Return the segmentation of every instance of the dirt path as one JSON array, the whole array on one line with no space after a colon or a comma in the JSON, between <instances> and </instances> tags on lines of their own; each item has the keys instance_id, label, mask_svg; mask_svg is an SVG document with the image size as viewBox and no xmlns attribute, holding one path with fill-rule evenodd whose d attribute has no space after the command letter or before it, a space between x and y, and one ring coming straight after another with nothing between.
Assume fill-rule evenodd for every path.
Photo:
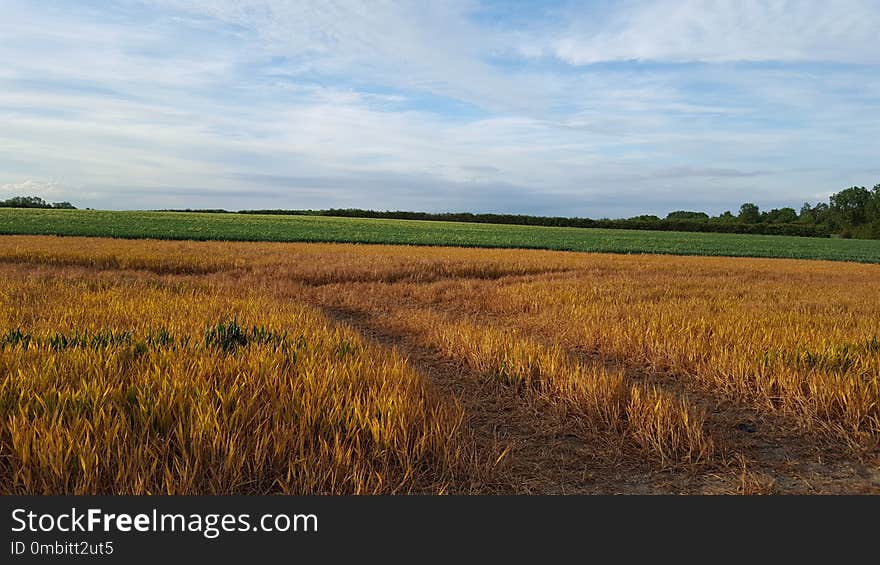
<instances>
[{"instance_id":1,"label":"dirt path","mask_svg":"<svg viewBox=\"0 0 880 565\"><path fill-rule=\"evenodd\" d=\"M675 488L663 487L667 480L647 481L643 484L632 484L631 477L634 473L648 477L651 473L650 467L623 460L608 452L607 444L600 449L571 419L567 419L552 406L525 402L513 392L471 374L460 364L443 358L436 352L419 346L406 336L385 329L380 318L373 318L365 313L325 307L324 312L335 321L352 327L368 340L396 350L437 389L457 399L464 408L466 429L473 439L477 455L486 473L479 478L479 485L460 484L454 486L454 491L490 493L505 494L577 494L639 492L674 492Z\"/></svg>"},{"instance_id":2,"label":"dirt path","mask_svg":"<svg viewBox=\"0 0 880 565\"><path fill-rule=\"evenodd\" d=\"M827 452L808 447L812 443L782 424L749 408L712 397L670 375L658 374L619 362L630 381L660 387L706 411L706 429L716 443L717 454L712 463L696 469L657 470L652 464L587 432L549 403L526 402L514 392L472 374L468 368L416 343L411 337L389 329L380 315L319 305L333 321L348 325L372 342L395 349L437 389L457 399L464 408L466 432L471 435L481 468L486 471L479 476L452 486L452 491L509 494L654 494L677 493L880 493L880 470L875 461L869 463L829 456ZM597 359L588 353L572 351L583 363L596 363Z\"/></svg>"},{"instance_id":3,"label":"dirt path","mask_svg":"<svg viewBox=\"0 0 880 565\"><path fill-rule=\"evenodd\" d=\"M713 440L716 450L714 461L715 468L709 470L703 488L711 491L756 494L880 493L880 465L876 458L870 461L860 461L828 447L823 447L780 415L764 414L749 406L709 394L694 384L672 374L654 372L624 360L617 360L614 365L622 369L630 382L656 387L689 403L706 413L705 431ZM594 354L568 349L571 353L586 363L600 362Z\"/></svg>"},{"instance_id":4,"label":"dirt path","mask_svg":"<svg viewBox=\"0 0 880 565\"><path fill-rule=\"evenodd\" d=\"M453 492L472 492L506 494L665 494L718 491L715 487L707 488L706 479L686 471L659 471L648 461L637 458L581 429L573 418L568 418L555 406L540 401L526 402L514 392L470 373L467 368L417 344L407 336L388 330L380 319L364 313L336 308L324 308L325 313L336 322L350 326L368 340L395 349L439 390L457 399L464 408L466 430L472 438L478 458L485 472L471 484L465 481L453 486Z\"/></svg>"}]
</instances>

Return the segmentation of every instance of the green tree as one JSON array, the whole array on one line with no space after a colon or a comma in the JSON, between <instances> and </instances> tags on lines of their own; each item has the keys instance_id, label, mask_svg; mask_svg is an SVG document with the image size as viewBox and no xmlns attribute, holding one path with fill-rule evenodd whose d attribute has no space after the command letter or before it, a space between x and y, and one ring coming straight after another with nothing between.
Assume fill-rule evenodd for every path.
<instances>
[{"instance_id":1,"label":"green tree","mask_svg":"<svg viewBox=\"0 0 880 565\"><path fill-rule=\"evenodd\" d=\"M70 209L77 209L69 202L58 202L50 204L41 198L34 196L15 196L8 199L0 201L0 207L25 208L47 208Z\"/></svg>"},{"instance_id":2,"label":"green tree","mask_svg":"<svg viewBox=\"0 0 880 565\"><path fill-rule=\"evenodd\" d=\"M0 204L5 207L30 208L47 208L51 206L41 198L33 196L15 196L3 201Z\"/></svg>"},{"instance_id":3,"label":"green tree","mask_svg":"<svg viewBox=\"0 0 880 565\"><path fill-rule=\"evenodd\" d=\"M841 227L857 227L866 223L868 219L869 207L872 200L872 192L864 187L858 187L854 186L843 190L835 194L830 197L830 209L834 217Z\"/></svg>"},{"instance_id":4,"label":"green tree","mask_svg":"<svg viewBox=\"0 0 880 565\"><path fill-rule=\"evenodd\" d=\"M738 217L741 222L755 224L761 222L761 215L759 207L753 203L744 203L740 208Z\"/></svg>"},{"instance_id":5,"label":"green tree","mask_svg":"<svg viewBox=\"0 0 880 565\"><path fill-rule=\"evenodd\" d=\"M816 224L814 213L813 215L813 208L809 202L804 202L800 209L800 212L798 216L798 221L802 223L811 224Z\"/></svg>"},{"instance_id":6,"label":"green tree","mask_svg":"<svg viewBox=\"0 0 880 565\"><path fill-rule=\"evenodd\" d=\"M880 184L877 184L872 188L870 201L868 207L868 220L874 222L880 221Z\"/></svg>"},{"instance_id":7,"label":"green tree","mask_svg":"<svg viewBox=\"0 0 880 565\"><path fill-rule=\"evenodd\" d=\"M828 203L820 202L814 206L812 211L816 224L833 224L833 219L831 216L830 207Z\"/></svg>"},{"instance_id":8,"label":"green tree","mask_svg":"<svg viewBox=\"0 0 880 565\"><path fill-rule=\"evenodd\" d=\"M774 209L767 213L765 220L769 223L792 223L797 222L798 216L795 210L791 206L778 209Z\"/></svg>"}]
</instances>

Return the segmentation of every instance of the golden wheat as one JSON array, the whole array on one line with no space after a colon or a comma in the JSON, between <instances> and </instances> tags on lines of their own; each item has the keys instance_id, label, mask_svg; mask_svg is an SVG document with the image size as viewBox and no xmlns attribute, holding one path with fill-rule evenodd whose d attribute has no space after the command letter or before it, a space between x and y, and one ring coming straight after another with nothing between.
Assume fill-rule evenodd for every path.
<instances>
[{"instance_id":1,"label":"golden wheat","mask_svg":"<svg viewBox=\"0 0 880 565\"><path fill-rule=\"evenodd\" d=\"M2 324L11 329L0 355L0 416L2 420L2 455L0 487L4 493L325 493L440 492L456 470L461 452L458 437L461 413L453 402L436 397L398 355L367 344L353 331L330 325L324 317L303 305L280 304L256 293L227 294L227 290L194 284L134 279L97 280L75 274L40 279L3 267ZM219 323L223 329L219 337L209 331Z\"/></svg>"},{"instance_id":2,"label":"golden wheat","mask_svg":"<svg viewBox=\"0 0 880 565\"><path fill-rule=\"evenodd\" d=\"M809 434L820 445L842 446L861 454L874 453L880 440L880 266L781 260L602 255L536 251L307 244L129 241L83 238L3 237L0 248L0 493L349 493L444 492L455 485L480 483L459 402L436 389L397 352L360 336L352 327L330 321L320 310L364 316L430 354L455 360L470 377L515 393L525 402L559 407L589 434L667 466L712 460L715 447L704 403L693 403L688 391L745 406Z\"/></svg>"}]
</instances>

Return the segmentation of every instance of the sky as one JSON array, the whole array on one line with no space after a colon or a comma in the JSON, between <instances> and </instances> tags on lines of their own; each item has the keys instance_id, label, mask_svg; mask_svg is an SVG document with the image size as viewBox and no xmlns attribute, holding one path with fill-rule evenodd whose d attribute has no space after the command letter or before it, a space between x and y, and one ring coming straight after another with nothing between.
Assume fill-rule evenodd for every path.
<instances>
[{"instance_id":1,"label":"sky","mask_svg":"<svg viewBox=\"0 0 880 565\"><path fill-rule=\"evenodd\" d=\"M211 208L239 209L360 207L380 210L461 211L618 218L686 209L720 213L752 200L765 209L815 202L844 187L880 184L880 0L676 0L552 2L451 0L410 2L335 0L0 1L0 198L26 194L101 209Z\"/></svg>"}]
</instances>

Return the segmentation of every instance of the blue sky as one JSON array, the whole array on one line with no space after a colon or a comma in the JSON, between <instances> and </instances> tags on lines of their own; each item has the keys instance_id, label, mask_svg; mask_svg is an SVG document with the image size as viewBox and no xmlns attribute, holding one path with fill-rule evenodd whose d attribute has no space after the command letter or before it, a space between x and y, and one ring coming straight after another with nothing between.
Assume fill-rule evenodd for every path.
<instances>
[{"instance_id":1,"label":"blue sky","mask_svg":"<svg viewBox=\"0 0 880 565\"><path fill-rule=\"evenodd\" d=\"M768 208L819 200L844 187L880 183L880 2L874 0L811 1L738 0L540 2L451 0L440 2L283 1L279 0L33 1L0 0L0 197L31 194L97 208L223 207L228 209L352 207L438 211L477 211L609 217L692 209L719 213L750 200Z\"/></svg>"}]
</instances>

